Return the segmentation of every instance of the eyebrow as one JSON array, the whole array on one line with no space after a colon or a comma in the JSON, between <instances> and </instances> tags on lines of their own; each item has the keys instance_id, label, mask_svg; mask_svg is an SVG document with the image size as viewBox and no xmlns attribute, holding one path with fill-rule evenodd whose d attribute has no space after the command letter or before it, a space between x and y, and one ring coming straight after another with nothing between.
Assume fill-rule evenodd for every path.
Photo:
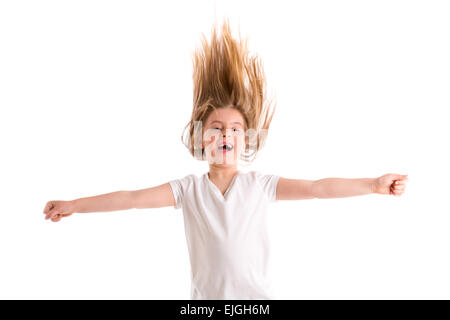
<instances>
[{"instance_id":1,"label":"eyebrow","mask_svg":"<svg viewBox=\"0 0 450 320\"><path fill-rule=\"evenodd\" d=\"M231 122L231 124L238 124L242 126L243 126L241 122ZM220 123L221 125L222 123L223 122L216 120L214 121L213 121L209 124L212 124L216 122Z\"/></svg>"}]
</instances>

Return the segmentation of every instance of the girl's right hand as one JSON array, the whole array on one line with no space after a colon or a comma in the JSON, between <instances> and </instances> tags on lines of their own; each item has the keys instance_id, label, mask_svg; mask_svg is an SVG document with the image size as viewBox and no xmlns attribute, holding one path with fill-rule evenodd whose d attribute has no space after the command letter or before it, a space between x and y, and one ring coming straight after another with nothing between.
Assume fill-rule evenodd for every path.
<instances>
[{"instance_id":1,"label":"girl's right hand","mask_svg":"<svg viewBox=\"0 0 450 320\"><path fill-rule=\"evenodd\" d=\"M46 205L43 212L46 216L45 219L51 219L51 221L56 222L60 221L63 217L67 217L71 215L75 212L75 206L73 201L49 201Z\"/></svg>"}]
</instances>

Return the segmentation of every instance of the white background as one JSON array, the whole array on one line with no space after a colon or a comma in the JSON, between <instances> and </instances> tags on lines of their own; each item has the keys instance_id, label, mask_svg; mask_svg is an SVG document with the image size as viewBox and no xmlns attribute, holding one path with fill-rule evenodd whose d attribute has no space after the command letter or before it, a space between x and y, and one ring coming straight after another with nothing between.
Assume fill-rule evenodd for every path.
<instances>
[{"instance_id":1,"label":"white background","mask_svg":"<svg viewBox=\"0 0 450 320\"><path fill-rule=\"evenodd\" d=\"M249 169L300 179L376 177L386 173L409 174L409 183L402 197L370 195L347 198L282 201L270 205L271 273L277 299L450 299L449 215L448 192L450 77L450 8L446 1L136 1L1 1L0 6L1 207L0 214L0 298L51 299L190 299L190 269L181 210L167 208L76 214L57 223L45 220L42 211L48 200L67 200L121 190L148 188L191 173L202 174L208 170L207 164L193 159L180 141L181 131L190 118L192 103L192 50L199 45L201 32L208 36L215 18L229 17L236 33L238 23L242 35L248 39L251 52L262 57L270 91L276 95L278 104L265 148Z\"/></svg>"}]
</instances>

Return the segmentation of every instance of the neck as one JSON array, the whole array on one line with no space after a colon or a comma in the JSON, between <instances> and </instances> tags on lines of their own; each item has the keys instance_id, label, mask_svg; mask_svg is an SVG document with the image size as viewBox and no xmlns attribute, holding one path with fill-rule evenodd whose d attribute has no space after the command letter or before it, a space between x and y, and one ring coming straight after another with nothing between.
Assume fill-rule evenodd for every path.
<instances>
[{"instance_id":1,"label":"neck","mask_svg":"<svg viewBox=\"0 0 450 320\"><path fill-rule=\"evenodd\" d=\"M239 171L237 167L238 166L219 166L214 164L210 164L209 167L209 177L212 179L226 179L234 177L238 172Z\"/></svg>"}]
</instances>

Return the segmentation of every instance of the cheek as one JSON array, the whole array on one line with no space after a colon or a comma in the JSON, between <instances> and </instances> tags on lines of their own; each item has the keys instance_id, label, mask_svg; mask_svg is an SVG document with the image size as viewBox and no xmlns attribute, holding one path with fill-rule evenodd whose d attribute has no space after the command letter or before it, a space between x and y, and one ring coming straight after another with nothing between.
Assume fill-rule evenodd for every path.
<instances>
[{"instance_id":1,"label":"cheek","mask_svg":"<svg viewBox=\"0 0 450 320\"><path fill-rule=\"evenodd\" d=\"M237 145L240 151L241 150L245 147L245 135L242 134L242 135L235 136L235 145Z\"/></svg>"}]
</instances>

